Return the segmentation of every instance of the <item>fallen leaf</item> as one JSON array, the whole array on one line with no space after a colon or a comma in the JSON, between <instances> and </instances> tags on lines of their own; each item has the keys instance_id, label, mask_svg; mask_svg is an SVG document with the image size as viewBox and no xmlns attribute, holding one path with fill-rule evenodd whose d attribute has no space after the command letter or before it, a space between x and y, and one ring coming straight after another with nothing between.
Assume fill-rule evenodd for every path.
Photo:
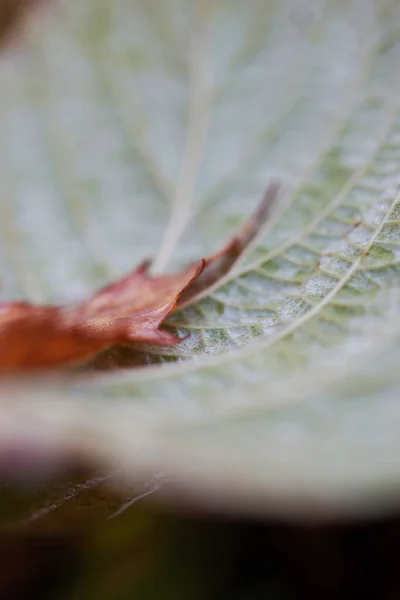
<instances>
[{"instance_id":1,"label":"fallen leaf","mask_svg":"<svg viewBox=\"0 0 400 600\"><path fill-rule=\"evenodd\" d=\"M106 348L116 344L147 343L162 346L173 346L182 340L160 327L177 306L188 303L216 282L229 271L247 246L254 238L269 215L270 209L276 198L279 186L276 182L269 186L259 207L241 230L221 251L174 274L153 276L148 272L151 262L145 261L125 277L101 289L87 300L74 306L35 305L27 302L9 302L0 304L0 371L46 369L79 363L95 355Z\"/></svg>"},{"instance_id":2,"label":"fallen leaf","mask_svg":"<svg viewBox=\"0 0 400 600\"><path fill-rule=\"evenodd\" d=\"M147 342L166 346L178 343L179 339L166 331L160 330L159 326L175 307L180 295L190 283L204 269L204 260L174 275L152 278L148 273L149 263L144 263L126 277L100 290L88 300L74 307L38 306L24 302L6 303L0 306L0 369L4 371L49 368L80 362L111 345L133 342Z\"/></svg>"}]
</instances>

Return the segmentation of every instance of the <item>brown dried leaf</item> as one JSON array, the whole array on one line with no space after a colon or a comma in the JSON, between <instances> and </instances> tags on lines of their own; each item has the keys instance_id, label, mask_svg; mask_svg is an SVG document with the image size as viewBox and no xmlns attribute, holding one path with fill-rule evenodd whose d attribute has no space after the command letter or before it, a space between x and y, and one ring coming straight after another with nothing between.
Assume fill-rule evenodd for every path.
<instances>
[{"instance_id":1,"label":"brown dried leaf","mask_svg":"<svg viewBox=\"0 0 400 600\"><path fill-rule=\"evenodd\" d=\"M270 208L277 195L278 185L272 183L257 210L238 234L219 252L175 274L152 276L147 272L150 264L147 260L124 278L101 289L86 301L71 307L43 306L34 305L27 302L0 303L0 371L7 372L22 370L49 369L83 362L107 348L117 344L148 343L163 346L171 346L179 343L180 339L160 327L176 307L193 300L214 284L229 271L243 251L253 239L269 215Z\"/></svg>"},{"instance_id":2,"label":"brown dried leaf","mask_svg":"<svg viewBox=\"0 0 400 600\"><path fill-rule=\"evenodd\" d=\"M77 363L89 358L111 345L135 342L146 342L165 346L177 344L180 340L170 333L158 328L175 307L179 298L193 279L197 277L204 268L204 260L176 274L152 278L147 271L149 263L144 263L123 279L104 288L82 303L72 307L36 306L25 302L3 303L0 307L0 370L6 371L47 368Z\"/></svg>"}]
</instances>

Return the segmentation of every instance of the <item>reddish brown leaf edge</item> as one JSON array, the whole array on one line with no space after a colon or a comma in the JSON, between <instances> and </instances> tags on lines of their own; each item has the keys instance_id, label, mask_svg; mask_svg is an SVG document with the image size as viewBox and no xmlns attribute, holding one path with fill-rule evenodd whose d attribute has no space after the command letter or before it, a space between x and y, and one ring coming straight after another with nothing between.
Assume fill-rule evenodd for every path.
<instances>
[{"instance_id":1,"label":"reddish brown leaf edge","mask_svg":"<svg viewBox=\"0 0 400 600\"><path fill-rule=\"evenodd\" d=\"M182 340L161 327L167 317L178 307L192 302L231 270L238 259L258 233L269 216L278 194L279 184L275 182L268 187L258 208L238 233L221 251L174 274L152 276L149 272L150 261L145 261L123 278L102 288L85 301L72 306L36 305L26 302L14 302L0 303L0 373L46 370L76 365L85 362L111 346L147 343L160 346L174 346Z\"/></svg>"}]
</instances>

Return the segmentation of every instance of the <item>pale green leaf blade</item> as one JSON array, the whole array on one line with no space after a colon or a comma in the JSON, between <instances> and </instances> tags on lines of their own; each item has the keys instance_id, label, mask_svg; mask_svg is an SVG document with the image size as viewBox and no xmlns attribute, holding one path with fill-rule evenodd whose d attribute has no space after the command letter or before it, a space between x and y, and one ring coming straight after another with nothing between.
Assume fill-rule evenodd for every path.
<instances>
[{"instance_id":1,"label":"pale green leaf blade","mask_svg":"<svg viewBox=\"0 0 400 600\"><path fill-rule=\"evenodd\" d=\"M253 210L271 178L283 181L284 193L272 219L235 269L198 301L173 315L168 324L189 337L173 349L149 348L146 357L151 367L46 381L23 388L4 388L2 444L26 438L32 418L38 424L30 440L47 439L50 448L77 450L97 460L128 463L133 481L162 468L195 494L241 507L297 513L317 504L333 511L346 508L354 510L398 499L400 478L396 363L399 320L400 25L400 12L396 2L257 2L114 2L69 0L56 2L29 22L25 36L0 58L0 103L1 267L4 298L26 297L39 301L77 299L153 254L155 271L167 270L218 249Z\"/></svg>"}]
</instances>

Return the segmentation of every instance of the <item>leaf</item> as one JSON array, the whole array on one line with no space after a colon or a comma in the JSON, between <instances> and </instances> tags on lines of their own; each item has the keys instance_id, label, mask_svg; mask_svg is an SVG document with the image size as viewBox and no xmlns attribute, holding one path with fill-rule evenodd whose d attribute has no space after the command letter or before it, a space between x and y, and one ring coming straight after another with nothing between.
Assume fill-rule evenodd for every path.
<instances>
[{"instance_id":1,"label":"leaf","mask_svg":"<svg viewBox=\"0 0 400 600\"><path fill-rule=\"evenodd\" d=\"M141 342L145 341L157 344L171 345L179 342L179 338L159 328L167 315L175 308L178 298L203 269L203 262L174 275L152 278L147 274L148 264L144 263L126 277L100 290L87 300L73 307L42 306L30 304L26 302L11 302L0 305L1 322L0 369L8 373L15 371L52 368L79 363L88 359L105 348L118 343Z\"/></svg>"},{"instance_id":2,"label":"leaf","mask_svg":"<svg viewBox=\"0 0 400 600\"><path fill-rule=\"evenodd\" d=\"M269 187L262 202L253 216L237 235L219 252L175 274L152 276L148 273L150 262L146 261L126 276L94 293L89 299L72 306L33 305L27 302L10 302L0 304L0 370L7 373L24 370L44 370L83 362L107 347L117 344L151 343L155 345L170 346L178 344L180 339L159 327L178 305L192 301L201 293L206 293L210 286L217 283L222 276L228 273L243 251L260 229L268 215L279 188L274 184Z\"/></svg>"},{"instance_id":3,"label":"leaf","mask_svg":"<svg viewBox=\"0 0 400 600\"><path fill-rule=\"evenodd\" d=\"M4 300L27 297L32 302L75 301L106 281L116 279L146 256L155 256L153 268L156 275L216 251L220 239L228 239L255 206L267 180L280 179L286 189L280 208L230 271L209 290L168 319L168 329L181 338L191 334L174 348L149 348L143 358L152 368L2 383L0 449L28 446L68 452L77 452L100 463L126 463L134 483L161 469L176 478L175 493L200 503L220 504L226 509L313 516L380 510L399 502L400 475L398 386L399 294L399 209L400 13L395 0L306 3L224 2L112 2L57 2L31 20L24 39L4 54L0 66L1 98L0 103L1 263Z\"/></svg>"}]
</instances>

